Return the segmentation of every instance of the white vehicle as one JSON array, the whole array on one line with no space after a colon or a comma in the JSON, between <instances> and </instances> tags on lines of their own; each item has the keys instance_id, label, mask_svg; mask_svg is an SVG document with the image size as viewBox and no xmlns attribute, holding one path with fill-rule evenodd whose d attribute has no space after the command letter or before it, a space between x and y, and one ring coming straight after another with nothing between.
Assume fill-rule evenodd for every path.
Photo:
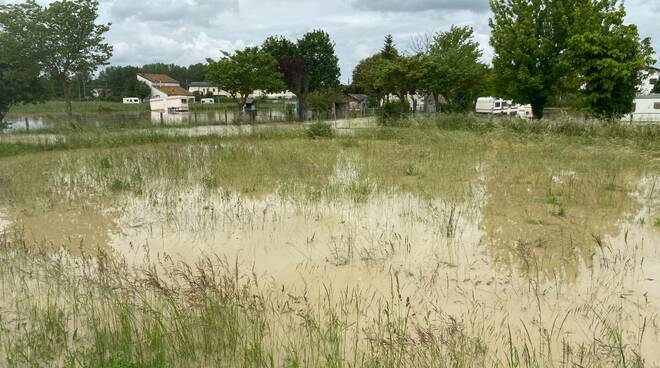
<instances>
[{"instance_id":1,"label":"white vehicle","mask_svg":"<svg viewBox=\"0 0 660 368\"><path fill-rule=\"evenodd\" d=\"M140 99L136 97L126 97L124 98L123 99L123 104L137 104L141 103Z\"/></svg>"},{"instance_id":2,"label":"white vehicle","mask_svg":"<svg viewBox=\"0 0 660 368\"><path fill-rule=\"evenodd\" d=\"M515 114L517 111L517 106L510 100L504 100L499 98L493 97L479 97L477 101L475 108L475 112L478 114L507 115Z\"/></svg>"},{"instance_id":3,"label":"white vehicle","mask_svg":"<svg viewBox=\"0 0 660 368\"><path fill-rule=\"evenodd\" d=\"M650 95L640 95L635 98L633 112L624 116L621 120L633 122L660 122L660 94L652 94Z\"/></svg>"},{"instance_id":4,"label":"white vehicle","mask_svg":"<svg viewBox=\"0 0 660 368\"><path fill-rule=\"evenodd\" d=\"M214 104L215 102L214 98L203 98L200 100L201 104Z\"/></svg>"},{"instance_id":5,"label":"white vehicle","mask_svg":"<svg viewBox=\"0 0 660 368\"><path fill-rule=\"evenodd\" d=\"M516 116L519 118L524 119L532 119L533 117L533 113L532 106L528 104L529 105L520 105L517 110Z\"/></svg>"}]
</instances>

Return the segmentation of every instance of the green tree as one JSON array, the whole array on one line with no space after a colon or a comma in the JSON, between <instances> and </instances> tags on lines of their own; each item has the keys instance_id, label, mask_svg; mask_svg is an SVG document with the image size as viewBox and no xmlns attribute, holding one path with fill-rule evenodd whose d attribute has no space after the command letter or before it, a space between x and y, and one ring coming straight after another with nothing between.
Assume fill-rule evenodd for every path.
<instances>
[{"instance_id":1,"label":"green tree","mask_svg":"<svg viewBox=\"0 0 660 368\"><path fill-rule=\"evenodd\" d=\"M208 60L207 75L208 80L218 84L220 88L226 91L242 106L244 106L248 97L256 90L271 91L280 91L285 88L281 74L276 70L277 62L273 56L257 47L249 47L242 50L236 51L233 55L223 51L224 57L218 61Z\"/></svg>"},{"instance_id":2,"label":"green tree","mask_svg":"<svg viewBox=\"0 0 660 368\"><path fill-rule=\"evenodd\" d=\"M36 3L30 1L20 4L0 4L0 124L11 107L16 104L38 102L45 96L40 65L42 59L41 50L38 46L38 32L37 27L40 8Z\"/></svg>"},{"instance_id":3,"label":"green tree","mask_svg":"<svg viewBox=\"0 0 660 368\"><path fill-rule=\"evenodd\" d=\"M45 68L57 82L61 84L69 117L72 115L70 82L75 75L90 74L94 72L98 66L106 64L112 54L112 47L104 41L104 34L109 30L110 24L95 24L98 17L98 2L94 0L59 0L51 3L41 11L40 17L41 29L40 35L44 54L43 64Z\"/></svg>"},{"instance_id":4,"label":"green tree","mask_svg":"<svg viewBox=\"0 0 660 368\"><path fill-rule=\"evenodd\" d=\"M605 7L600 7L591 12L582 12L592 14L594 27L588 31L575 35L570 39L567 57L578 76L578 80L581 86L579 94L587 108L594 115L609 119L617 118L631 111L637 90L637 86L641 83L645 69L655 62L652 58L653 52L650 38L641 40L635 25L624 25L625 9L615 1L603 1Z\"/></svg>"},{"instance_id":5,"label":"green tree","mask_svg":"<svg viewBox=\"0 0 660 368\"><path fill-rule=\"evenodd\" d=\"M380 55L385 59L389 60L393 60L399 57L399 53L395 45L393 40L393 36L391 34L387 34L389 35L386 35L383 48L380 51Z\"/></svg>"},{"instance_id":6,"label":"green tree","mask_svg":"<svg viewBox=\"0 0 660 368\"><path fill-rule=\"evenodd\" d=\"M386 61L380 54L376 54L360 61L353 71L352 78L352 85L354 85L356 89L360 90L369 95L376 97L379 106L383 98L388 93L383 78L382 73L385 67Z\"/></svg>"},{"instance_id":7,"label":"green tree","mask_svg":"<svg viewBox=\"0 0 660 368\"><path fill-rule=\"evenodd\" d=\"M439 105L439 95L445 96L451 110L465 110L469 109L477 93L485 88L486 82L487 66L480 61L482 53L478 43L474 39L474 33L472 27L464 27L452 26L449 31L434 34L429 43L428 51L425 56L419 83L420 89L433 97L437 109Z\"/></svg>"},{"instance_id":8,"label":"green tree","mask_svg":"<svg viewBox=\"0 0 660 368\"><path fill-rule=\"evenodd\" d=\"M295 43L280 36L269 37L261 47L278 60L277 70L282 74L287 89L296 95L298 102L298 111L299 119L304 119L307 95L311 92L323 90L337 90L340 85L339 81L340 71L334 49L334 45L327 33L321 30L315 30L307 33Z\"/></svg>"},{"instance_id":9,"label":"green tree","mask_svg":"<svg viewBox=\"0 0 660 368\"><path fill-rule=\"evenodd\" d=\"M571 0L490 0L493 16L489 22L492 31L490 42L495 52L493 62L498 90L505 95L522 103L531 103L535 118L543 117L543 110L549 98L561 88L563 80L567 75L567 67L563 54L567 47L571 31L575 26L575 10L576 2Z\"/></svg>"}]
</instances>

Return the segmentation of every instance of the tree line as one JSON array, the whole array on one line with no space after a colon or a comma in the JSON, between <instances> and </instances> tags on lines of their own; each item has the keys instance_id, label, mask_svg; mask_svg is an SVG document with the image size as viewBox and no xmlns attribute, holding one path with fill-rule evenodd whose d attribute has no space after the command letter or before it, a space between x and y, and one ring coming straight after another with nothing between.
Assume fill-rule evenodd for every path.
<instances>
[{"instance_id":1,"label":"tree line","mask_svg":"<svg viewBox=\"0 0 660 368\"><path fill-rule=\"evenodd\" d=\"M231 53L223 52L221 58L185 67L171 64L152 64L141 66L111 66L102 70L96 78L91 78L100 66L107 65L113 49L103 39L111 24L97 24L98 0L58 0L44 7L30 0L23 3L0 5L0 120L12 104L38 101L49 95L62 96L67 102L67 110L71 115L71 100L77 89L86 95L92 87L105 92L108 98L117 99L124 95L141 96L147 92L145 86L137 82L135 75L139 72L168 74L187 87L189 82L206 80L215 83L242 104L256 89L270 92L291 91L298 99L300 119L306 110L330 109L338 95L344 92L364 93L374 98L376 106L398 100L399 112L417 109L417 96L426 96L445 111L466 111L471 109L476 98L482 95L495 95L531 105L535 116L540 119L547 104L571 104L600 117L615 118L630 111L644 70L654 63L650 39L641 39L636 26L624 23L625 9L621 0L491 0L490 43L495 53L491 66L482 61L483 52L470 27L452 26L449 30L417 37L406 51L397 49L392 36L386 36L383 48L362 61L353 69L351 86L342 86L339 81L340 71L333 41L324 30L312 30L295 41L279 36L267 37L262 44ZM412 106L407 106L410 95Z\"/></svg>"}]
</instances>

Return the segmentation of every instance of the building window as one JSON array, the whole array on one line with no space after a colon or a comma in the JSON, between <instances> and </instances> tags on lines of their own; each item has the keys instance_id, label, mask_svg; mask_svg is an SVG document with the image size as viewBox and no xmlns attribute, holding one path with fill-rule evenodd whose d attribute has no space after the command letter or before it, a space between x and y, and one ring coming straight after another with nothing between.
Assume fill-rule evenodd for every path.
<instances>
[{"instance_id":1,"label":"building window","mask_svg":"<svg viewBox=\"0 0 660 368\"><path fill-rule=\"evenodd\" d=\"M656 85L658 81L658 79L657 78L654 78L650 79L650 84L652 85Z\"/></svg>"},{"instance_id":2,"label":"building window","mask_svg":"<svg viewBox=\"0 0 660 368\"><path fill-rule=\"evenodd\" d=\"M660 110L660 102L656 102L655 104L654 102L654 109L656 110Z\"/></svg>"}]
</instances>

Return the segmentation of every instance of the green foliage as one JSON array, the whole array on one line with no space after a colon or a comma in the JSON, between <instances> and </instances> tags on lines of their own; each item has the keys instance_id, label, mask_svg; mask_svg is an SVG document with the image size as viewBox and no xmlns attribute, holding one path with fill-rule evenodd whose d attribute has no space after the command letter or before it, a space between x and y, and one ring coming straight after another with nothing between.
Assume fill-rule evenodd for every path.
<instances>
[{"instance_id":1,"label":"green foliage","mask_svg":"<svg viewBox=\"0 0 660 368\"><path fill-rule=\"evenodd\" d=\"M109 66L100 72L98 78L91 84L96 88L104 92L101 98L119 101L124 97L137 97L143 99L150 95L150 88L143 82L137 80L137 74L141 72L140 68L132 66Z\"/></svg>"},{"instance_id":2,"label":"green foliage","mask_svg":"<svg viewBox=\"0 0 660 368\"><path fill-rule=\"evenodd\" d=\"M497 87L500 93L521 103L528 103L532 105L535 118L541 118L548 99L560 90L562 79L568 73L562 54L567 49L570 32L575 22L574 1L564 0L491 0L492 17L490 21L491 33L491 44L495 52L493 60Z\"/></svg>"},{"instance_id":3,"label":"green foliage","mask_svg":"<svg viewBox=\"0 0 660 368\"><path fill-rule=\"evenodd\" d=\"M340 85L339 81L340 71L334 49L334 44L327 33L321 30L315 30L305 34L301 39L294 43L281 36L271 36L263 42L262 49L277 58L277 69L282 75L286 88L297 96L299 106L298 111L299 119L303 120L306 107L306 97L311 92L322 90L336 90Z\"/></svg>"},{"instance_id":4,"label":"green foliage","mask_svg":"<svg viewBox=\"0 0 660 368\"><path fill-rule=\"evenodd\" d=\"M307 135L310 139L329 138L334 138L334 132L330 124L321 122L317 122L312 124L308 127L306 131Z\"/></svg>"},{"instance_id":5,"label":"green foliage","mask_svg":"<svg viewBox=\"0 0 660 368\"><path fill-rule=\"evenodd\" d=\"M352 78L352 84L356 88L369 95L375 96L379 102L387 93L385 85L381 75L387 61L380 54L376 54L360 61L353 71Z\"/></svg>"},{"instance_id":6,"label":"green foliage","mask_svg":"<svg viewBox=\"0 0 660 368\"><path fill-rule=\"evenodd\" d=\"M71 105L70 80L76 75L85 75L93 73L98 66L106 64L112 54L112 46L104 42L104 35L110 28L109 24L95 24L98 17L98 0L61 0L50 3L47 7L39 10L40 46L43 50L43 66L50 75L62 85L68 113L72 114Z\"/></svg>"},{"instance_id":7,"label":"green foliage","mask_svg":"<svg viewBox=\"0 0 660 368\"><path fill-rule=\"evenodd\" d=\"M337 93L333 91L314 91L309 94L306 99L306 104L309 109L318 114L322 112L328 112L332 110L337 99Z\"/></svg>"},{"instance_id":8,"label":"green foliage","mask_svg":"<svg viewBox=\"0 0 660 368\"><path fill-rule=\"evenodd\" d=\"M394 101L390 101L383 103L380 118L380 123L386 126L393 125L401 118L404 113L409 111L410 107L407 100L400 101L399 99Z\"/></svg>"},{"instance_id":9,"label":"green foliage","mask_svg":"<svg viewBox=\"0 0 660 368\"><path fill-rule=\"evenodd\" d=\"M279 91L285 88L281 74L276 69L277 65L277 61L271 54L256 47L249 47L242 50L237 51L232 55L223 51L224 57L218 61L208 60L209 64L207 68L207 78L211 81L219 85L220 88L231 94L234 99L240 102L241 106L244 106L248 97L256 90L271 91Z\"/></svg>"},{"instance_id":10,"label":"green foliage","mask_svg":"<svg viewBox=\"0 0 660 368\"><path fill-rule=\"evenodd\" d=\"M589 111L598 116L608 119L618 118L631 111L636 93L636 88L642 82L643 73L647 66L653 64L651 42L649 38L640 40L636 25L624 25L625 11L622 6L615 7L616 1L612 1L603 9L596 9L585 13L591 13L595 19L593 29L583 33L573 36L570 41L567 57L579 77L580 84L584 87L580 90L580 95Z\"/></svg>"},{"instance_id":11,"label":"green foliage","mask_svg":"<svg viewBox=\"0 0 660 368\"><path fill-rule=\"evenodd\" d=\"M15 104L37 102L43 99L45 91L41 75L40 63L42 59L42 51L36 47L38 34L36 27L40 8L33 1L19 4L0 4L0 123L11 107Z\"/></svg>"},{"instance_id":12,"label":"green foliage","mask_svg":"<svg viewBox=\"0 0 660 368\"><path fill-rule=\"evenodd\" d=\"M327 89L334 89L339 87L340 69L338 65L338 59L335 54L334 45L329 36L325 31L319 30L315 30L305 34L297 43L297 47L298 53L304 62L308 70L309 78L308 87L309 91L313 91Z\"/></svg>"},{"instance_id":13,"label":"green foliage","mask_svg":"<svg viewBox=\"0 0 660 368\"><path fill-rule=\"evenodd\" d=\"M391 34L387 34L389 35L386 35L383 48L380 51L379 55L388 60L394 60L400 56L400 55L395 45L393 40L393 36Z\"/></svg>"},{"instance_id":14,"label":"green foliage","mask_svg":"<svg viewBox=\"0 0 660 368\"><path fill-rule=\"evenodd\" d=\"M433 96L437 109L440 95L448 101L447 111L466 111L472 108L472 103L487 87L487 67L479 61L483 53L475 39L472 27L464 27L452 26L449 31L436 33L430 41L428 51L424 58L424 66L420 72L419 83L420 88L429 95Z\"/></svg>"}]
</instances>

